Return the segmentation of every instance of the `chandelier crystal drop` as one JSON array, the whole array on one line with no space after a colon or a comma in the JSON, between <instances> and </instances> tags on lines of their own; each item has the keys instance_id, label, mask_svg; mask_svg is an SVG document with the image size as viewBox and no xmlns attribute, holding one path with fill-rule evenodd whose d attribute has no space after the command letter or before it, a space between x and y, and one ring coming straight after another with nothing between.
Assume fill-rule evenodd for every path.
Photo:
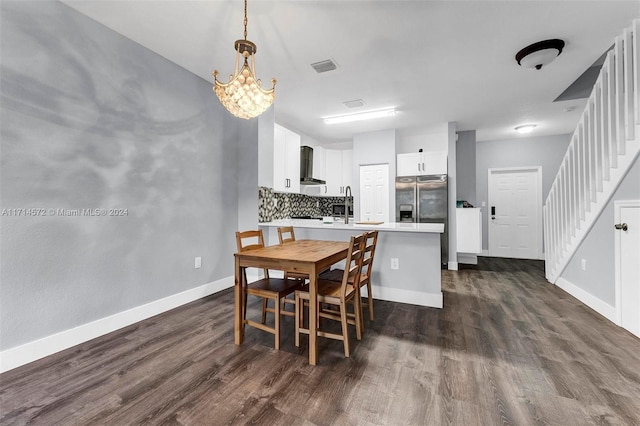
<instances>
[{"instance_id":1,"label":"chandelier crystal drop","mask_svg":"<svg viewBox=\"0 0 640 426\"><path fill-rule=\"evenodd\" d=\"M213 89L223 106L234 116L245 119L253 118L263 113L273 102L275 98L275 88L276 80L272 79L272 88L268 90L262 89L261 80L255 78L255 55L257 48L255 44L247 39L247 0L244 0L244 39L235 41L234 47L237 52L236 56L235 75L230 75L229 83L223 83L216 78L220 72L213 70L214 82ZM251 64L248 63L251 57Z\"/></svg>"}]
</instances>

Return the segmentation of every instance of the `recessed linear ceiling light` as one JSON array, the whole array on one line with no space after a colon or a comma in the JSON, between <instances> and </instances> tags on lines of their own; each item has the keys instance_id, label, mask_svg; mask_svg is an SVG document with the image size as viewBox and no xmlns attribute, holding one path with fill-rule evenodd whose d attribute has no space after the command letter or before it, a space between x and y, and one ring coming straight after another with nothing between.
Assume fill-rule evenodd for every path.
<instances>
[{"instance_id":1,"label":"recessed linear ceiling light","mask_svg":"<svg viewBox=\"0 0 640 426\"><path fill-rule=\"evenodd\" d=\"M356 121L365 120L388 117L395 116L396 112L395 108L388 108L384 109L351 114L339 116L329 117L323 119L325 123L329 125Z\"/></svg>"},{"instance_id":2,"label":"recessed linear ceiling light","mask_svg":"<svg viewBox=\"0 0 640 426\"><path fill-rule=\"evenodd\" d=\"M515 129L518 133L523 134L531 133L534 129L537 126L534 124L526 124L528 125L523 125L516 127L515 128Z\"/></svg>"}]
</instances>

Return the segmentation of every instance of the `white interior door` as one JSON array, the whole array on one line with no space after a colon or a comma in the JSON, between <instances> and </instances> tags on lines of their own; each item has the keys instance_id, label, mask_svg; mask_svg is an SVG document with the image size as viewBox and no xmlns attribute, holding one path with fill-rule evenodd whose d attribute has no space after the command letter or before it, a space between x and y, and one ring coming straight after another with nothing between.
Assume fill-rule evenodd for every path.
<instances>
[{"instance_id":1,"label":"white interior door","mask_svg":"<svg viewBox=\"0 0 640 426\"><path fill-rule=\"evenodd\" d=\"M542 252L542 198L541 167L505 169L489 169L488 196L489 203L488 218L488 243L490 256L529 259L540 259Z\"/></svg>"},{"instance_id":2,"label":"white interior door","mask_svg":"<svg viewBox=\"0 0 640 426\"><path fill-rule=\"evenodd\" d=\"M614 212L616 227L615 232L616 288L619 324L632 333L640 337L640 262L637 261L640 257L640 200L636 201L616 201Z\"/></svg>"},{"instance_id":3,"label":"white interior door","mask_svg":"<svg viewBox=\"0 0 640 426\"><path fill-rule=\"evenodd\" d=\"M389 222L389 168L387 164L372 165L360 166L360 221L370 221Z\"/></svg>"}]
</instances>

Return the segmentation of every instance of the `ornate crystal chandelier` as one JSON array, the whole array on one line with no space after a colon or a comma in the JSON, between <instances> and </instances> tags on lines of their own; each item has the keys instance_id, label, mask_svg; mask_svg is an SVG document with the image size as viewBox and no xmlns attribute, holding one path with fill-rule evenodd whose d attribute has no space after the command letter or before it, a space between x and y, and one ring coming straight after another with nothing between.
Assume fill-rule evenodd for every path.
<instances>
[{"instance_id":1,"label":"ornate crystal chandelier","mask_svg":"<svg viewBox=\"0 0 640 426\"><path fill-rule=\"evenodd\" d=\"M230 75L229 82L225 84L217 80L218 70L213 70L214 82L214 91L225 108L235 116L244 119L249 119L260 115L274 102L276 79L271 80L273 87L269 90L264 90L261 86L261 80L255 78L255 55L257 48L255 44L247 39L247 0L244 0L244 39L235 41L234 47L237 52L235 70L234 75ZM245 60L239 71L241 56ZM251 56L251 67L248 61Z\"/></svg>"}]
</instances>

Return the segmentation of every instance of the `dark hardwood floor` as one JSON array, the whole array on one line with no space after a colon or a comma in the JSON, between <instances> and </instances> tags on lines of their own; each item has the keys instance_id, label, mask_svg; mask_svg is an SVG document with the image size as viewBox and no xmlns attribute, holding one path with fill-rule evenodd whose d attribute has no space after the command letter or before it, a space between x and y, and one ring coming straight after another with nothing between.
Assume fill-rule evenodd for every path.
<instances>
[{"instance_id":1,"label":"dark hardwood floor","mask_svg":"<svg viewBox=\"0 0 640 426\"><path fill-rule=\"evenodd\" d=\"M480 263L457 272L443 271L444 310L376 301L376 322L366 322L363 341L356 341L352 331L352 358L344 359L341 342L320 338L319 366L308 366L305 337L300 350L293 345L293 318L283 318L284 337L281 351L273 350L273 336L248 326L244 345L238 347L233 344L233 292L227 290L25 366L0 375L0 421L1 425L28 424L55 425L126 425L149 424L208 425L238 424L283 425L496 425L501 424L608 425L640 425L640 340L596 314L577 300L545 281L542 262L480 258ZM258 313L258 305L253 303L252 314Z\"/></svg>"}]
</instances>

